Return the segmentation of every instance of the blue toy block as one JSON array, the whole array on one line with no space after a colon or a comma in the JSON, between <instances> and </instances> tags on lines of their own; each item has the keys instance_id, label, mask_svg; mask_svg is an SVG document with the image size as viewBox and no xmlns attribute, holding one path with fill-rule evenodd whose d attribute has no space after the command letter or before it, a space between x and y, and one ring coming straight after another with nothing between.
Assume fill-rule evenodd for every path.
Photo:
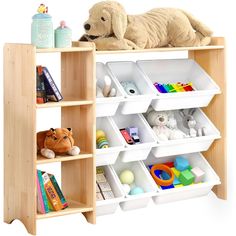
<instances>
[{"instance_id":1,"label":"blue toy block","mask_svg":"<svg viewBox=\"0 0 236 236\"><path fill-rule=\"evenodd\" d=\"M170 178L169 174L167 172L163 171L162 170L161 176L163 180L169 180Z\"/></svg>"},{"instance_id":2,"label":"blue toy block","mask_svg":"<svg viewBox=\"0 0 236 236\"><path fill-rule=\"evenodd\" d=\"M160 170L155 170L154 172L157 177L160 178L161 178L162 171ZM151 170L151 169L153 165L150 165L148 166L150 170Z\"/></svg>"},{"instance_id":3,"label":"blue toy block","mask_svg":"<svg viewBox=\"0 0 236 236\"><path fill-rule=\"evenodd\" d=\"M184 170L188 169L189 165L189 164L188 160L180 156L176 157L174 164L176 169L180 171L184 171Z\"/></svg>"},{"instance_id":4,"label":"blue toy block","mask_svg":"<svg viewBox=\"0 0 236 236\"><path fill-rule=\"evenodd\" d=\"M175 175L175 178L173 182L173 185L176 185L181 184L181 183L177 177Z\"/></svg>"},{"instance_id":5,"label":"blue toy block","mask_svg":"<svg viewBox=\"0 0 236 236\"><path fill-rule=\"evenodd\" d=\"M174 188L174 187L173 183L172 185L166 186L160 186L162 190L165 190Z\"/></svg>"}]
</instances>

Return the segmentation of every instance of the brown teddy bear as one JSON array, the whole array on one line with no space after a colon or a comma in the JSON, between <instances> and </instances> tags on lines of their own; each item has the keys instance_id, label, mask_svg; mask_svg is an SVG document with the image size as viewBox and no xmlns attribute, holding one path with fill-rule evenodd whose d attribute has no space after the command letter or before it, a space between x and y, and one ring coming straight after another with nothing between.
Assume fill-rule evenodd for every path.
<instances>
[{"instance_id":1,"label":"brown teddy bear","mask_svg":"<svg viewBox=\"0 0 236 236\"><path fill-rule=\"evenodd\" d=\"M120 3L113 1L103 1L94 5L89 11L89 19L84 24L86 34L82 36L81 41L93 41L96 45L97 50L108 50L131 49L141 49L154 48L168 46L180 47L189 46L201 46L208 45L211 40L212 31L206 26L195 18L190 14L182 10L173 8L157 8L143 14L137 15L127 15L124 8Z\"/></svg>"},{"instance_id":2,"label":"brown teddy bear","mask_svg":"<svg viewBox=\"0 0 236 236\"><path fill-rule=\"evenodd\" d=\"M50 130L42 131L37 133L37 144L38 152L40 152L42 156L49 158L55 158L56 153L57 154L61 155L62 154L68 154L73 156L77 155L81 152L80 151L79 147L75 146L74 145L74 140L72 136L72 129L70 128L57 128L55 129L51 128Z\"/></svg>"}]
</instances>

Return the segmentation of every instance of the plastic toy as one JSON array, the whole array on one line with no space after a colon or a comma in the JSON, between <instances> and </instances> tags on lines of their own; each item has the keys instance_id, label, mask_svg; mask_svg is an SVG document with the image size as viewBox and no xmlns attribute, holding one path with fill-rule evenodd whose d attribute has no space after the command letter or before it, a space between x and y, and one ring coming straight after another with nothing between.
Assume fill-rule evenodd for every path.
<instances>
[{"instance_id":1,"label":"plastic toy","mask_svg":"<svg viewBox=\"0 0 236 236\"><path fill-rule=\"evenodd\" d=\"M180 156L176 157L176 158L174 162L175 168L179 171L183 171L187 169L188 169L189 165L189 164L188 160Z\"/></svg>"},{"instance_id":2,"label":"plastic toy","mask_svg":"<svg viewBox=\"0 0 236 236\"><path fill-rule=\"evenodd\" d=\"M153 165L150 171L151 174L155 182L160 186L168 186L172 184L174 180L174 174L171 169L167 166L163 164L156 164L154 165ZM159 170L164 171L170 176L170 178L166 180L161 179L159 176L156 176L155 171L155 170Z\"/></svg>"},{"instance_id":3,"label":"plastic toy","mask_svg":"<svg viewBox=\"0 0 236 236\"><path fill-rule=\"evenodd\" d=\"M122 184L132 184L134 181L134 175L132 171L128 170L125 170L121 172L119 176L120 180Z\"/></svg>"},{"instance_id":4,"label":"plastic toy","mask_svg":"<svg viewBox=\"0 0 236 236\"><path fill-rule=\"evenodd\" d=\"M64 154L68 154L72 156L78 155L80 153L80 149L78 146L74 146L74 140L72 134L72 129L70 128L51 128L50 130L42 131L37 133L37 146L38 152L40 152L42 156L43 156L50 159L55 158L56 154L60 155Z\"/></svg>"},{"instance_id":5,"label":"plastic toy","mask_svg":"<svg viewBox=\"0 0 236 236\"><path fill-rule=\"evenodd\" d=\"M129 134L132 138L135 143L135 144L140 143L140 139L138 135L138 128L136 127L129 127L125 129L127 130Z\"/></svg>"},{"instance_id":6,"label":"plastic toy","mask_svg":"<svg viewBox=\"0 0 236 236\"><path fill-rule=\"evenodd\" d=\"M96 97L115 97L117 92L115 88L113 86L112 88L112 83L111 78L107 75L105 75L104 80L103 86L100 85L98 81L100 80L97 80L96 93Z\"/></svg>"},{"instance_id":7,"label":"plastic toy","mask_svg":"<svg viewBox=\"0 0 236 236\"><path fill-rule=\"evenodd\" d=\"M130 81L123 81L119 83L123 86L123 87L126 92L129 96L140 95L140 93L137 87L134 82Z\"/></svg>"},{"instance_id":8,"label":"plastic toy","mask_svg":"<svg viewBox=\"0 0 236 236\"><path fill-rule=\"evenodd\" d=\"M128 184L122 184L124 191L126 194L130 194L129 193L131 189L130 185Z\"/></svg>"},{"instance_id":9,"label":"plastic toy","mask_svg":"<svg viewBox=\"0 0 236 236\"><path fill-rule=\"evenodd\" d=\"M120 129L120 131L123 137L127 143L131 145L135 144L134 140L132 138L129 134L126 129Z\"/></svg>"},{"instance_id":10,"label":"plastic toy","mask_svg":"<svg viewBox=\"0 0 236 236\"><path fill-rule=\"evenodd\" d=\"M196 109L194 108L187 110L187 115L186 113L182 108L179 112L183 120L183 126L189 130L189 133L190 137L194 137L198 136L198 137L207 135L206 134L206 132L205 127L199 127L199 123L198 125L197 122L194 118L193 116L196 111Z\"/></svg>"},{"instance_id":11,"label":"plastic toy","mask_svg":"<svg viewBox=\"0 0 236 236\"><path fill-rule=\"evenodd\" d=\"M192 86L192 82L186 84L178 82L178 83L165 84L161 84L156 82L154 84L155 88L159 91L157 92L164 93L170 93L181 92L185 92L194 91L193 87Z\"/></svg>"},{"instance_id":12,"label":"plastic toy","mask_svg":"<svg viewBox=\"0 0 236 236\"><path fill-rule=\"evenodd\" d=\"M96 133L96 139L97 147L100 149L105 148L109 148L109 144L107 139L106 136L105 132L102 130L97 130Z\"/></svg>"},{"instance_id":13,"label":"plastic toy","mask_svg":"<svg viewBox=\"0 0 236 236\"><path fill-rule=\"evenodd\" d=\"M144 193L144 191L141 187L137 187L136 185L136 187L132 188L129 194L130 195L136 195Z\"/></svg>"},{"instance_id":14,"label":"plastic toy","mask_svg":"<svg viewBox=\"0 0 236 236\"><path fill-rule=\"evenodd\" d=\"M191 172L194 176L194 183L197 183L202 182L205 175L205 172L198 167L195 167L191 169Z\"/></svg>"},{"instance_id":15,"label":"plastic toy","mask_svg":"<svg viewBox=\"0 0 236 236\"><path fill-rule=\"evenodd\" d=\"M40 5L37 10L37 12L42 14L43 13L48 13L48 7L45 6L45 4L40 4Z\"/></svg>"},{"instance_id":16,"label":"plastic toy","mask_svg":"<svg viewBox=\"0 0 236 236\"><path fill-rule=\"evenodd\" d=\"M180 172L179 179L179 180L184 186L192 184L194 180L194 175L187 169L185 170Z\"/></svg>"},{"instance_id":17,"label":"plastic toy","mask_svg":"<svg viewBox=\"0 0 236 236\"><path fill-rule=\"evenodd\" d=\"M178 170L174 167L170 169L174 172L174 173L177 178L179 177L180 173L180 171Z\"/></svg>"}]
</instances>

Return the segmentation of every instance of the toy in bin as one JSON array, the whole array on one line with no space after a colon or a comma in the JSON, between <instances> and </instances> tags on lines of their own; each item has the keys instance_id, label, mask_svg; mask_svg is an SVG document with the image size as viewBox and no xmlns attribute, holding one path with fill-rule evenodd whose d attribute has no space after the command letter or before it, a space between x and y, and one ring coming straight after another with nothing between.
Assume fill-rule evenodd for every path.
<instances>
[{"instance_id":1,"label":"toy in bin","mask_svg":"<svg viewBox=\"0 0 236 236\"><path fill-rule=\"evenodd\" d=\"M157 92L164 93L168 93L181 92L185 92L194 91L193 87L192 86L192 82L190 82L186 84L180 82L176 83L160 84L162 83L155 82L154 84L155 88L159 91Z\"/></svg>"},{"instance_id":2,"label":"toy in bin","mask_svg":"<svg viewBox=\"0 0 236 236\"><path fill-rule=\"evenodd\" d=\"M97 148L101 149L105 148L109 148L109 144L105 133L103 130L97 130L96 133L96 140Z\"/></svg>"},{"instance_id":3,"label":"toy in bin","mask_svg":"<svg viewBox=\"0 0 236 236\"><path fill-rule=\"evenodd\" d=\"M101 167L97 167L96 174L96 199L97 201L111 199L115 197L112 190L110 185L105 175L104 169Z\"/></svg>"},{"instance_id":4,"label":"toy in bin","mask_svg":"<svg viewBox=\"0 0 236 236\"><path fill-rule=\"evenodd\" d=\"M130 170L126 169L127 170L124 170L120 173L119 178L123 186L124 192L128 195L137 195L145 192L144 191L141 187L135 185L135 177L134 173Z\"/></svg>"},{"instance_id":5,"label":"toy in bin","mask_svg":"<svg viewBox=\"0 0 236 236\"><path fill-rule=\"evenodd\" d=\"M194 167L194 168L189 164L188 160L181 156L177 156L174 162L171 162L160 164L149 165L151 175L157 184L159 186L164 190L166 189L177 188L193 184L195 183L195 184L203 182L205 174L203 170L202 170L198 167Z\"/></svg>"},{"instance_id":6,"label":"toy in bin","mask_svg":"<svg viewBox=\"0 0 236 236\"><path fill-rule=\"evenodd\" d=\"M123 87L125 91L129 96L140 95L140 93L137 87L134 82L130 81L122 81L121 84Z\"/></svg>"},{"instance_id":7,"label":"toy in bin","mask_svg":"<svg viewBox=\"0 0 236 236\"><path fill-rule=\"evenodd\" d=\"M126 142L131 145L135 144L139 144L140 143L140 139L138 135L138 128L136 127L129 127L121 129L120 130L120 131Z\"/></svg>"}]
</instances>

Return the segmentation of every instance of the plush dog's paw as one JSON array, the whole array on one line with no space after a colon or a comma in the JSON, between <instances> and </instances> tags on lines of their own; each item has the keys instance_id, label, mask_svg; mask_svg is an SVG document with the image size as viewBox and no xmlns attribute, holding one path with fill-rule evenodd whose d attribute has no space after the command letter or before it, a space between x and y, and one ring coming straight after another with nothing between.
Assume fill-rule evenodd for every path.
<instances>
[{"instance_id":1,"label":"plush dog's paw","mask_svg":"<svg viewBox=\"0 0 236 236\"><path fill-rule=\"evenodd\" d=\"M68 151L68 154L72 156L78 155L80 152L80 148L76 146L74 146L71 148L72 149Z\"/></svg>"},{"instance_id":2,"label":"plush dog's paw","mask_svg":"<svg viewBox=\"0 0 236 236\"><path fill-rule=\"evenodd\" d=\"M55 158L55 154L52 150L45 148L41 149L41 151L42 156L43 156L47 158L51 159Z\"/></svg>"}]
</instances>

